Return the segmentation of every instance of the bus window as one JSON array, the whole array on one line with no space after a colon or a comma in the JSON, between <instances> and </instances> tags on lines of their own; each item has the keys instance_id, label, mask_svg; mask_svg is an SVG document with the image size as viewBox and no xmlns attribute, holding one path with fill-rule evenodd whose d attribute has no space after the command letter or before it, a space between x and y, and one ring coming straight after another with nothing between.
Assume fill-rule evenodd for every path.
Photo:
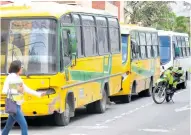
<instances>
[{"instance_id":1,"label":"bus window","mask_svg":"<svg viewBox=\"0 0 191 135\"><path fill-rule=\"evenodd\" d=\"M138 46L138 45L134 39L131 39L131 53L132 59L138 59L140 55L140 51L137 46Z\"/></svg>"},{"instance_id":2,"label":"bus window","mask_svg":"<svg viewBox=\"0 0 191 135\"><path fill-rule=\"evenodd\" d=\"M157 57L159 54L159 49L158 45L159 47L158 42L158 35L155 33L153 33L152 36L152 48L153 54L152 52L153 56L153 57Z\"/></svg>"},{"instance_id":3,"label":"bus window","mask_svg":"<svg viewBox=\"0 0 191 135\"><path fill-rule=\"evenodd\" d=\"M84 51L82 41L82 33L81 35L82 29L82 25L81 24L79 15L73 15L74 19L74 23L76 28L76 32L77 46L77 56L79 57L83 57L84 55Z\"/></svg>"},{"instance_id":4,"label":"bus window","mask_svg":"<svg viewBox=\"0 0 191 135\"><path fill-rule=\"evenodd\" d=\"M170 37L168 36L161 36L159 37L160 43L160 51L161 63L164 64L170 61L171 57L170 41Z\"/></svg>"},{"instance_id":5,"label":"bus window","mask_svg":"<svg viewBox=\"0 0 191 135\"><path fill-rule=\"evenodd\" d=\"M22 61L23 63L24 69L30 74L34 74L32 73L38 74L45 73L43 74L50 73L55 73L56 71L56 47L55 43L56 39L56 21L51 19L28 19L24 20L24 19L19 20L15 19L17 20L12 20L10 23L10 29L9 40L8 48L12 48L10 47L9 46L14 46L14 48L13 49L9 49L7 56L8 56L7 61L9 65L12 60L18 59ZM19 42L22 43L19 48L16 44L13 44L16 37L18 42L24 40L24 42ZM24 49L24 55L23 55L21 47L22 48ZM23 36L18 36L18 35L22 35Z\"/></svg>"},{"instance_id":6,"label":"bus window","mask_svg":"<svg viewBox=\"0 0 191 135\"><path fill-rule=\"evenodd\" d=\"M185 38L186 46L187 56L190 56L190 47L188 38L187 37Z\"/></svg>"},{"instance_id":7,"label":"bus window","mask_svg":"<svg viewBox=\"0 0 191 135\"><path fill-rule=\"evenodd\" d=\"M183 56L185 57L187 55L186 52L186 45L185 38L183 37L181 37L182 48Z\"/></svg>"},{"instance_id":8,"label":"bus window","mask_svg":"<svg viewBox=\"0 0 191 135\"><path fill-rule=\"evenodd\" d=\"M180 50L178 46L176 37L174 35L172 38L172 46L173 50L172 48L173 54L173 58L181 57L180 56Z\"/></svg>"},{"instance_id":9,"label":"bus window","mask_svg":"<svg viewBox=\"0 0 191 135\"><path fill-rule=\"evenodd\" d=\"M182 48L181 41L180 37L176 37L177 39L177 44L179 48L180 54L179 56L182 57L183 55Z\"/></svg>"},{"instance_id":10,"label":"bus window","mask_svg":"<svg viewBox=\"0 0 191 135\"><path fill-rule=\"evenodd\" d=\"M110 47L112 53L116 53L120 52L120 39L119 41L120 37L119 28L117 19L112 18L108 18L109 24L109 29L110 41L110 45L111 49Z\"/></svg>"},{"instance_id":11,"label":"bus window","mask_svg":"<svg viewBox=\"0 0 191 135\"><path fill-rule=\"evenodd\" d=\"M132 59L137 59L141 58L141 45L140 46L141 43L144 44L143 46L146 47L144 45L146 44L146 39L143 40L145 41L141 41L142 36L140 39L140 33L137 31L132 31L131 34L131 53ZM146 58L146 50L145 48L142 52L142 56L144 56L142 58ZM144 32L143 34L145 34Z\"/></svg>"},{"instance_id":12,"label":"bus window","mask_svg":"<svg viewBox=\"0 0 191 135\"><path fill-rule=\"evenodd\" d=\"M180 57L180 47L178 47L176 43L174 41L172 42L173 48L174 52L173 50L175 58Z\"/></svg>"},{"instance_id":13,"label":"bus window","mask_svg":"<svg viewBox=\"0 0 191 135\"><path fill-rule=\"evenodd\" d=\"M105 17L96 17L97 27L97 31L98 35L97 33L98 39L98 46L99 54L105 54L109 53L109 48L108 37L107 22Z\"/></svg>"},{"instance_id":14,"label":"bus window","mask_svg":"<svg viewBox=\"0 0 191 135\"><path fill-rule=\"evenodd\" d=\"M23 56L24 54L24 48L25 42L24 38L20 33L16 33L15 35L14 33L14 38L12 42L12 44L16 46L18 48L19 48Z\"/></svg>"},{"instance_id":15,"label":"bus window","mask_svg":"<svg viewBox=\"0 0 191 135\"><path fill-rule=\"evenodd\" d=\"M141 45L140 44L139 32L135 32L135 38L137 45Z\"/></svg>"},{"instance_id":16,"label":"bus window","mask_svg":"<svg viewBox=\"0 0 191 135\"><path fill-rule=\"evenodd\" d=\"M151 34L150 33L146 33L146 37L147 47L147 52L148 58L151 58L152 57L152 53L151 50L152 52L151 47L152 43L151 38Z\"/></svg>"},{"instance_id":17,"label":"bus window","mask_svg":"<svg viewBox=\"0 0 191 135\"><path fill-rule=\"evenodd\" d=\"M141 54L141 58L144 59L147 57L146 50L146 38L145 33L141 32L139 33L140 39L140 48Z\"/></svg>"},{"instance_id":18,"label":"bus window","mask_svg":"<svg viewBox=\"0 0 191 135\"><path fill-rule=\"evenodd\" d=\"M127 34L123 34L121 37L122 41L122 63L125 63L127 61L128 55L128 35Z\"/></svg>"},{"instance_id":19,"label":"bus window","mask_svg":"<svg viewBox=\"0 0 191 135\"><path fill-rule=\"evenodd\" d=\"M88 56L95 56L97 54L96 39L95 23L94 18L91 16L82 16L83 27L84 37L84 41L85 55Z\"/></svg>"},{"instance_id":20,"label":"bus window","mask_svg":"<svg viewBox=\"0 0 191 135\"><path fill-rule=\"evenodd\" d=\"M9 23L10 21L9 20L1 19L1 42L0 46L1 50L0 48L1 52L1 57L0 62L1 60L0 64L1 62L1 73L6 73L6 58L7 46L8 38L9 24L11 23Z\"/></svg>"},{"instance_id":21,"label":"bus window","mask_svg":"<svg viewBox=\"0 0 191 135\"><path fill-rule=\"evenodd\" d=\"M63 56L65 56L63 58L64 62L64 66L68 66L69 65L71 61L70 57L71 53L70 50L71 52L70 47L71 46L70 43L69 38L70 40L69 36L70 38L70 31L64 30L62 32L63 49L63 53L64 52Z\"/></svg>"}]
</instances>

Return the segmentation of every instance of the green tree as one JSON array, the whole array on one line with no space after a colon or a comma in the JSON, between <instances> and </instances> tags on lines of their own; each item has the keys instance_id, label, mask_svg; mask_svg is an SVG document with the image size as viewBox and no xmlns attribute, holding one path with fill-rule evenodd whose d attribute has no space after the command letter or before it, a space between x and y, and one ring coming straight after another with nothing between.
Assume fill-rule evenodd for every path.
<instances>
[{"instance_id":1,"label":"green tree","mask_svg":"<svg viewBox=\"0 0 191 135\"><path fill-rule=\"evenodd\" d=\"M189 19L188 17L180 16L177 17L168 4L175 3L177 2L169 1L126 1L125 4L124 12L125 14L125 23L138 24L140 21L142 25L146 27L154 27L158 29L175 31L180 32L189 33L190 26ZM189 5L186 3L185 2L186 5L191 7L191 5Z\"/></svg>"},{"instance_id":2,"label":"green tree","mask_svg":"<svg viewBox=\"0 0 191 135\"><path fill-rule=\"evenodd\" d=\"M189 28L190 30L189 24L190 26L190 21L188 17L180 16L178 17L176 17L176 22L175 29L174 30L178 32L184 32L189 33Z\"/></svg>"},{"instance_id":3,"label":"green tree","mask_svg":"<svg viewBox=\"0 0 191 135\"><path fill-rule=\"evenodd\" d=\"M164 17L170 12L171 12L171 10L168 4L173 2L157 1L126 1L125 4L124 12L125 14L125 19L127 23L130 23L135 24L139 22L142 22L144 26L153 26L151 25L157 22L162 18L165 19ZM128 18L129 16L129 20Z\"/></svg>"},{"instance_id":4,"label":"green tree","mask_svg":"<svg viewBox=\"0 0 191 135\"><path fill-rule=\"evenodd\" d=\"M140 18L141 14L140 9L142 9L145 5L146 2L142 1L126 1L125 4L124 12L125 16L125 22L128 23L136 24L137 23L141 20Z\"/></svg>"}]
</instances>

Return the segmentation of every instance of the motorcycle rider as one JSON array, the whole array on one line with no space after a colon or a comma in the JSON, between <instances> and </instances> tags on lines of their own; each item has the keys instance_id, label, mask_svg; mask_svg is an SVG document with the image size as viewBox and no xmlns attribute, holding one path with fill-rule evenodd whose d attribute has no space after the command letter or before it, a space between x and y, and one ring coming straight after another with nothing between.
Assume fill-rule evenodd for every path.
<instances>
[{"instance_id":1,"label":"motorcycle rider","mask_svg":"<svg viewBox=\"0 0 191 135\"><path fill-rule=\"evenodd\" d=\"M167 91L173 94L176 90L177 86L177 85L181 78L182 77L183 77L184 72L181 67L170 67L169 69L165 71L163 77L166 78L167 82L168 80L169 86L169 91Z\"/></svg>"}]
</instances>

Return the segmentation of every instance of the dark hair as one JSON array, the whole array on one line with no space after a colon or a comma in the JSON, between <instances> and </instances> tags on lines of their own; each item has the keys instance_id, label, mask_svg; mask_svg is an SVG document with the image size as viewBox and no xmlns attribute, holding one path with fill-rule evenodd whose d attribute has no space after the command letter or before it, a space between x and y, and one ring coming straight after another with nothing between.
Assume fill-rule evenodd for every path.
<instances>
[{"instance_id":1,"label":"dark hair","mask_svg":"<svg viewBox=\"0 0 191 135\"><path fill-rule=\"evenodd\" d=\"M21 61L17 60L15 60L11 62L9 69L9 73L18 73L20 71L21 67Z\"/></svg>"}]
</instances>

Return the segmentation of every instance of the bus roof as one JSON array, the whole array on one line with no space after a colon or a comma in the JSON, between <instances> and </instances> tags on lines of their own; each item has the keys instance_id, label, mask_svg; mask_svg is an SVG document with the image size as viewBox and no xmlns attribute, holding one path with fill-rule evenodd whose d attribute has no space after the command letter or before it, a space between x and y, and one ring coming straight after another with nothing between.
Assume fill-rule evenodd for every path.
<instances>
[{"instance_id":1,"label":"bus roof","mask_svg":"<svg viewBox=\"0 0 191 135\"><path fill-rule=\"evenodd\" d=\"M121 33L124 34L129 34L131 30L132 31L136 31L134 30L143 31L157 32L158 31L154 28L147 27L143 27L135 25L129 24L131 25L124 24L120 24L121 28Z\"/></svg>"},{"instance_id":2,"label":"bus roof","mask_svg":"<svg viewBox=\"0 0 191 135\"><path fill-rule=\"evenodd\" d=\"M1 13L0 17L37 17L54 17L58 18L62 16L62 15L70 12L87 13L92 13L100 15L104 15L113 16L107 12L103 10L99 10L88 8L83 7L76 5L61 4L54 2L30 2L32 3L28 6L29 5L22 5L20 6L12 4L8 4L0 7Z\"/></svg>"},{"instance_id":3,"label":"bus roof","mask_svg":"<svg viewBox=\"0 0 191 135\"><path fill-rule=\"evenodd\" d=\"M158 30L158 35L161 36L174 36L172 35L179 36L186 36L187 38L188 34L186 33L181 33L170 31Z\"/></svg>"}]
</instances>

